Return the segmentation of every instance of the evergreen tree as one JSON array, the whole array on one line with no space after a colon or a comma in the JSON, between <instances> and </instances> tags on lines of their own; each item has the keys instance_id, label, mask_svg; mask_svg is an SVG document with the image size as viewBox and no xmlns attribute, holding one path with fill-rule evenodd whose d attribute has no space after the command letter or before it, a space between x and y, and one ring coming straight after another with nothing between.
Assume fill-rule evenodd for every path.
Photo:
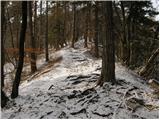
<instances>
[{"instance_id":1,"label":"evergreen tree","mask_svg":"<svg viewBox=\"0 0 160 120\"><path fill-rule=\"evenodd\" d=\"M113 31L113 19L112 2L110 1L105 1L107 2L103 2L104 13L106 25L106 29L105 31L106 37L103 41L103 50L102 63L102 67L101 76L99 80L97 81L97 85L103 85L104 82L112 82L114 84L116 80L115 79L115 51Z\"/></svg>"}]
</instances>

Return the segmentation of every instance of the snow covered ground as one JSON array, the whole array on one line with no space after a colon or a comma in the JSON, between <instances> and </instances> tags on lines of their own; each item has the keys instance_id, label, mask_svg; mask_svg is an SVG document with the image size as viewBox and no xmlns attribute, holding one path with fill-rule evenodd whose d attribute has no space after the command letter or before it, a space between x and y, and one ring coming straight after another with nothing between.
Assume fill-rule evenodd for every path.
<instances>
[{"instance_id":1,"label":"snow covered ground","mask_svg":"<svg viewBox=\"0 0 160 120\"><path fill-rule=\"evenodd\" d=\"M18 118L22 119L27 118L77 118L98 118L102 119L111 118L131 118L155 118L159 119L159 99L153 96L152 92L153 90L137 75L133 72L122 66L118 63L116 63L116 77L119 84L115 85L111 85L110 83L105 83L103 87L99 87L93 88L97 79L99 78L101 69L101 59L97 59L91 56L90 52L86 49L83 48L81 41L75 44L76 49L66 47L55 53L51 53L50 57L51 59L57 57L57 56L62 57L61 61L49 67L49 71L39 76L26 81L21 84L19 89L20 95L16 99L9 101L6 107L2 111L2 118Z\"/></svg>"}]
</instances>

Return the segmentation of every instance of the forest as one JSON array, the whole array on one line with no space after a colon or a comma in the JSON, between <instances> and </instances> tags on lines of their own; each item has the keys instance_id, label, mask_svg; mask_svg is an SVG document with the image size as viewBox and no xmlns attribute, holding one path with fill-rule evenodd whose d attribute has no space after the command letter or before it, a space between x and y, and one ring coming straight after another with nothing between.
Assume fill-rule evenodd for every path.
<instances>
[{"instance_id":1,"label":"forest","mask_svg":"<svg viewBox=\"0 0 160 120\"><path fill-rule=\"evenodd\" d=\"M158 119L159 117L159 12L158 8L159 4L159 0L145 1L72 1L47 1L40 0L36 1L1 1L1 118L6 119L78 119Z\"/></svg>"}]
</instances>

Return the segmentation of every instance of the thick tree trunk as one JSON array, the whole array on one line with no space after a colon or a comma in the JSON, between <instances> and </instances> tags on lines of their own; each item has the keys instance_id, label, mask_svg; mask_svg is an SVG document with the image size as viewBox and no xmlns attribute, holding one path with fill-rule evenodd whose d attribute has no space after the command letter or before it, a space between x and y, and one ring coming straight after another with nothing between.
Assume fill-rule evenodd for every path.
<instances>
[{"instance_id":1,"label":"thick tree trunk","mask_svg":"<svg viewBox=\"0 0 160 120\"><path fill-rule=\"evenodd\" d=\"M29 1L29 23L30 33L31 47L32 48L31 53L31 72L33 73L37 70L36 61L36 56L34 51L36 47L35 42L35 31L33 35L33 28L32 15L33 17L32 10L32 4L33 6L32 1Z\"/></svg>"},{"instance_id":2,"label":"thick tree trunk","mask_svg":"<svg viewBox=\"0 0 160 120\"><path fill-rule=\"evenodd\" d=\"M48 1L46 1L46 27L45 40L45 52L46 62L49 61L48 47Z\"/></svg>"},{"instance_id":3,"label":"thick tree trunk","mask_svg":"<svg viewBox=\"0 0 160 120\"><path fill-rule=\"evenodd\" d=\"M19 94L18 91L21 78L22 68L23 68L24 56L24 48L25 36L27 24L27 1L22 1L22 23L21 27L20 36L19 41L20 39L19 46L19 58L18 65L16 73L14 82L13 83L11 98L16 98L18 95Z\"/></svg>"},{"instance_id":4,"label":"thick tree trunk","mask_svg":"<svg viewBox=\"0 0 160 120\"><path fill-rule=\"evenodd\" d=\"M98 26L99 22L98 17L98 3L96 0L95 9L95 37L94 41L95 47L95 56L98 57L99 57L98 43L98 33L99 31Z\"/></svg>"},{"instance_id":5,"label":"thick tree trunk","mask_svg":"<svg viewBox=\"0 0 160 120\"><path fill-rule=\"evenodd\" d=\"M107 2L103 2L105 15L106 27L106 39L104 39L103 44L103 48L102 65L101 78L97 81L97 85L103 85L104 82L112 82L114 84L116 82L115 79L115 47L114 43L113 28L113 19L112 2L110 1L105 1Z\"/></svg>"}]
</instances>

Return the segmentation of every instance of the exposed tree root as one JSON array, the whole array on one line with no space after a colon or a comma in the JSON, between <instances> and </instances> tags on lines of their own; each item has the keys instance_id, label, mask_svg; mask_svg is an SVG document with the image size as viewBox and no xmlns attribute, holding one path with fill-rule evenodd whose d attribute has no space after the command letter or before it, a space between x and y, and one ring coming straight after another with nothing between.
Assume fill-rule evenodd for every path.
<instances>
[{"instance_id":1,"label":"exposed tree root","mask_svg":"<svg viewBox=\"0 0 160 120\"><path fill-rule=\"evenodd\" d=\"M107 117L113 114L112 112L107 114L103 114L96 112L92 111L92 113L98 115L98 116Z\"/></svg>"},{"instance_id":2,"label":"exposed tree root","mask_svg":"<svg viewBox=\"0 0 160 120\"><path fill-rule=\"evenodd\" d=\"M69 113L72 115L76 115L82 113L86 113L86 109L84 108L83 108L80 110L75 112Z\"/></svg>"}]
</instances>

